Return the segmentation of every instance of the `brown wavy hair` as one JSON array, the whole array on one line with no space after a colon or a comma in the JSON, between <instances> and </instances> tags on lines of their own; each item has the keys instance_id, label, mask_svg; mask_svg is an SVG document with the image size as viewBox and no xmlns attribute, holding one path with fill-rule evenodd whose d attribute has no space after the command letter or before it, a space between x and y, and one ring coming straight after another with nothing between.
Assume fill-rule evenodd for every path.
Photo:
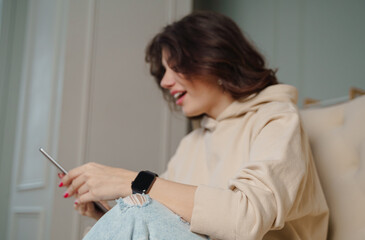
<instances>
[{"instance_id":1,"label":"brown wavy hair","mask_svg":"<svg viewBox=\"0 0 365 240\"><path fill-rule=\"evenodd\" d=\"M221 84L225 91L229 92L234 99L239 99L247 97L252 94L257 93L267 87L278 83L274 70L266 68L264 58L248 40L243 34L240 29L233 20L219 13L205 11L201 11L190 14L178 21L164 27L162 31L153 38L147 47L145 61L150 64L150 73L155 79L159 86L165 72L165 69L162 64L162 48L170 54L167 63L171 69L184 75L184 77L193 81L194 77L205 76L211 76L212 81L221 80ZM172 100L171 96L166 89L162 89L166 99Z\"/></svg>"}]
</instances>

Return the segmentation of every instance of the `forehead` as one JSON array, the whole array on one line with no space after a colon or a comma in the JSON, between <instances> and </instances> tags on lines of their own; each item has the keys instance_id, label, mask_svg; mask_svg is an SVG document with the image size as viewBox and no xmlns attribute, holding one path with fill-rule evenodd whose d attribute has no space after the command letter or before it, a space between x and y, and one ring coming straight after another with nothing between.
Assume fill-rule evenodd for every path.
<instances>
[{"instance_id":1,"label":"forehead","mask_svg":"<svg viewBox=\"0 0 365 240\"><path fill-rule=\"evenodd\" d=\"M167 48L162 48L162 63L164 67L169 67L171 68L173 66L177 66L175 65L179 63L177 61L171 53Z\"/></svg>"},{"instance_id":2,"label":"forehead","mask_svg":"<svg viewBox=\"0 0 365 240\"><path fill-rule=\"evenodd\" d=\"M169 51L165 48L163 48L162 51L162 63L165 67L167 64L167 60L169 59L170 55Z\"/></svg>"}]
</instances>

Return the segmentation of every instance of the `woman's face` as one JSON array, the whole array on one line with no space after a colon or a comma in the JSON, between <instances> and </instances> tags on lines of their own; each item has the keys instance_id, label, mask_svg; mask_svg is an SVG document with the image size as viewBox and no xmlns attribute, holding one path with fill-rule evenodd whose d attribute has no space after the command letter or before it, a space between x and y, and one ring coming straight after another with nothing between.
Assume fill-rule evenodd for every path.
<instances>
[{"instance_id":1,"label":"woman's face","mask_svg":"<svg viewBox=\"0 0 365 240\"><path fill-rule=\"evenodd\" d=\"M184 114L189 117L198 116L202 114L206 114L215 119L227 106L233 102L233 98L227 93L223 91L222 87L218 85L218 79L205 79L203 78L187 80L183 75L175 72L168 66L167 62L168 56L166 51L162 51L162 63L165 68L165 73L160 83L161 87L167 89L174 98L177 105L181 106Z\"/></svg>"}]
</instances>

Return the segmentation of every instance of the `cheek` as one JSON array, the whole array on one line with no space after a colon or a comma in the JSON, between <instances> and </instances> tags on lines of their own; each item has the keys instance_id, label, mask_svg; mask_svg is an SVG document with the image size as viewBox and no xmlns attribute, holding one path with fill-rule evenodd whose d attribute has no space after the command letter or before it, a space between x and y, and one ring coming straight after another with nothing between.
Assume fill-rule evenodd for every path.
<instances>
[{"instance_id":1,"label":"cheek","mask_svg":"<svg viewBox=\"0 0 365 240\"><path fill-rule=\"evenodd\" d=\"M200 112L198 113L200 114L206 111L206 110L212 103L213 98L212 100L210 96L210 95L207 94L203 92L198 92L198 94L191 96L193 95L190 95L190 99L188 99L189 103L188 104L190 103L189 109L196 111Z\"/></svg>"},{"instance_id":2,"label":"cheek","mask_svg":"<svg viewBox=\"0 0 365 240\"><path fill-rule=\"evenodd\" d=\"M216 96L214 91L211 89L206 87L204 88L200 88L200 89L195 91L194 93L194 97L199 100L199 102L203 103L207 103L213 100L215 97Z\"/></svg>"},{"instance_id":3,"label":"cheek","mask_svg":"<svg viewBox=\"0 0 365 240\"><path fill-rule=\"evenodd\" d=\"M217 97L217 93L219 95L220 91L219 90L216 86L209 82L201 82L197 81L193 82L181 82L179 81L182 86L187 90L189 96L192 100L197 101L201 104L200 105L204 104L204 105L213 101Z\"/></svg>"}]
</instances>

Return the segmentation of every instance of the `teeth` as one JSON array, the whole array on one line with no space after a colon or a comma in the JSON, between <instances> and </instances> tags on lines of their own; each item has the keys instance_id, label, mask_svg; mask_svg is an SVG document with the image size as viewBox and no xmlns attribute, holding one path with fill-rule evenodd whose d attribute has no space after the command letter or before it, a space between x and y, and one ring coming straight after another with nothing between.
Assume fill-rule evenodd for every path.
<instances>
[{"instance_id":1,"label":"teeth","mask_svg":"<svg viewBox=\"0 0 365 240\"><path fill-rule=\"evenodd\" d=\"M176 100L181 96L183 95L183 92L178 92L180 93L175 93L173 96Z\"/></svg>"}]
</instances>

